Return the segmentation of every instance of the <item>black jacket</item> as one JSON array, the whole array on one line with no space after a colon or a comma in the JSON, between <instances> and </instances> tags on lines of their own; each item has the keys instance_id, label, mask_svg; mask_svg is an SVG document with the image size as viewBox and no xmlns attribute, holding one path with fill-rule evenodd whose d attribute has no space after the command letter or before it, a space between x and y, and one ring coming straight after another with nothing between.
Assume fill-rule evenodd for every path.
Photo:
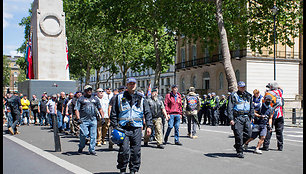
<instances>
[{"instance_id":1,"label":"black jacket","mask_svg":"<svg viewBox=\"0 0 306 174\"><path fill-rule=\"evenodd\" d=\"M150 108L147 101L143 96L143 95L138 92L135 91L135 93L131 95L127 92L129 91L125 91L122 95L126 98L130 105L131 106L142 98L143 98L143 109L146 126L151 128L153 124L152 123L152 116ZM111 109L110 118L110 124L115 128L117 128L119 120L118 116L119 116L120 111L119 110L118 99L118 95L116 95L115 101L114 101Z\"/></svg>"}]
</instances>

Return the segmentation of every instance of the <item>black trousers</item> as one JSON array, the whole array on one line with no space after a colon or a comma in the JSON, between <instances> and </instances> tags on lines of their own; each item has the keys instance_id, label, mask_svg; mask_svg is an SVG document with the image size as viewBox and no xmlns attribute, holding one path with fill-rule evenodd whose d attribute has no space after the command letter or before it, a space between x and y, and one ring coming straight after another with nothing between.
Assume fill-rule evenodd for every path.
<instances>
[{"instance_id":1,"label":"black trousers","mask_svg":"<svg viewBox=\"0 0 306 174\"><path fill-rule=\"evenodd\" d=\"M34 123L37 123L37 118L39 118L39 115L38 110L33 110L32 113L33 111Z\"/></svg>"},{"instance_id":2,"label":"black trousers","mask_svg":"<svg viewBox=\"0 0 306 174\"><path fill-rule=\"evenodd\" d=\"M203 124L210 124L210 119L209 114L210 116L209 109L208 108L204 108L204 119ZM208 122L207 123L207 121L208 121Z\"/></svg>"},{"instance_id":3,"label":"black trousers","mask_svg":"<svg viewBox=\"0 0 306 174\"><path fill-rule=\"evenodd\" d=\"M129 164L129 169L138 172L139 168L140 168L141 158L141 146L142 134L142 130L141 128L131 127L124 127L126 137L125 138L123 144L119 144L119 150L117 162L118 162L117 168L121 170L126 170L127 166L128 162Z\"/></svg>"},{"instance_id":4,"label":"black trousers","mask_svg":"<svg viewBox=\"0 0 306 174\"><path fill-rule=\"evenodd\" d=\"M220 123L221 125L225 125L226 123L226 119L225 110L223 109L219 109L219 113Z\"/></svg>"},{"instance_id":5,"label":"black trousers","mask_svg":"<svg viewBox=\"0 0 306 174\"><path fill-rule=\"evenodd\" d=\"M234 121L235 123L232 127L232 129L234 133L235 139L235 143L234 147L235 147L237 153L243 153L243 149L242 146L246 140L250 138L252 132L250 120L248 116L237 116L239 117L235 117Z\"/></svg>"},{"instance_id":6,"label":"black trousers","mask_svg":"<svg viewBox=\"0 0 306 174\"><path fill-rule=\"evenodd\" d=\"M283 149L283 134L284 122L284 118L282 117L274 119L272 121L272 129L274 125L275 127L276 137L277 141L277 145L278 149ZM270 142L270 140L272 136L272 131L267 130L267 134L263 144L263 148L269 148Z\"/></svg>"},{"instance_id":7,"label":"black trousers","mask_svg":"<svg viewBox=\"0 0 306 174\"><path fill-rule=\"evenodd\" d=\"M219 111L216 109L211 109L211 125L214 126L219 125Z\"/></svg>"},{"instance_id":8,"label":"black trousers","mask_svg":"<svg viewBox=\"0 0 306 174\"><path fill-rule=\"evenodd\" d=\"M204 114L204 110L205 109L201 108L198 113L197 115L198 117L198 122L201 123L202 118Z\"/></svg>"}]
</instances>

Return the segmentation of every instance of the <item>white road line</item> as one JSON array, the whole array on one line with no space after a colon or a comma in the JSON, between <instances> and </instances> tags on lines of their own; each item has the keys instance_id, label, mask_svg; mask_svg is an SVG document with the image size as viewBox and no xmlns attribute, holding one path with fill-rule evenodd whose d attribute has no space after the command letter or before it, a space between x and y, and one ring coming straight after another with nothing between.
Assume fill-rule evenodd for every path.
<instances>
[{"instance_id":1,"label":"white road line","mask_svg":"<svg viewBox=\"0 0 306 174\"><path fill-rule=\"evenodd\" d=\"M303 132L299 131L284 131L284 133L292 133L303 134Z\"/></svg>"},{"instance_id":2,"label":"white road line","mask_svg":"<svg viewBox=\"0 0 306 174\"><path fill-rule=\"evenodd\" d=\"M294 135L284 134L285 136L296 137L303 138L303 135Z\"/></svg>"},{"instance_id":3,"label":"white road line","mask_svg":"<svg viewBox=\"0 0 306 174\"><path fill-rule=\"evenodd\" d=\"M13 136L9 135L2 135L5 137L26 148L35 153L58 165L74 173L79 174L79 173L86 174L90 174L93 172L90 172L73 164L47 152L24 141Z\"/></svg>"}]
</instances>

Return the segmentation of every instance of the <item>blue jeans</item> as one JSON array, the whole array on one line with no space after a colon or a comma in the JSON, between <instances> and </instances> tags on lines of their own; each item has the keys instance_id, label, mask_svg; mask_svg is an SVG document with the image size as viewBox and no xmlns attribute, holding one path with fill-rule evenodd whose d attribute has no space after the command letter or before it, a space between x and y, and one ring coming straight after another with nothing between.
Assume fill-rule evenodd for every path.
<instances>
[{"instance_id":1,"label":"blue jeans","mask_svg":"<svg viewBox=\"0 0 306 174\"><path fill-rule=\"evenodd\" d=\"M63 122L63 130L70 131L70 123L69 125L70 120L69 116L67 116L68 118L68 122L67 123Z\"/></svg>"},{"instance_id":2,"label":"blue jeans","mask_svg":"<svg viewBox=\"0 0 306 174\"><path fill-rule=\"evenodd\" d=\"M170 119L168 121L168 126L166 134L164 139L166 143L168 139L168 137L174 125L175 129L175 134L174 136L175 142L179 142L179 131L180 119L180 115L170 115Z\"/></svg>"},{"instance_id":3,"label":"blue jeans","mask_svg":"<svg viewBox=\"0 0 306 174\"><path fill-rule=\"evenodd\" d=\"M46 118L47 116L46 112L41 111L39 115L40 126L44 125L43 124L44 119L45 121L45 125L49 124L47 122L48 119Z\"/></svg>"},{"instance_id":4,"label":"blue jeans","mask_svg":"<svg viewBox=\"0 0 306 174\"><path fill-rule=\"evenodd\" d=\"M61 112L59 111L57 111L57 115L58 127L59 130L63 130L62 125L63 121L63 117Z\"/></svg>"},{"instance_id":5,"label":"blue jeans","mask_svg":"<svg viewBox=\"0 0 306 174\"><path fill-rule=\"evenodd\" d=\"M89 120L85 120L81 125L80 123L80 140L79 149L83 149L85 146L86 137L90 137L89 153L95 151L95 147L97 134L97 121L95 118L93 121Z\"/></svg>"},{"instance_id":6,"label":"blue jeans","mask_svg":"<svg viewBox=\"0 0 306 174\"><path fill-rule=\"evenodd\" d=\"M20 125L24 124L24 118L27 117L27 124L29 125L30 122L28 121L30 121L29 110L23 110L23 112L20 118L19 123Z\"/></svg>"},{"instance_id":7,"label":"blue jeans","mask_svg":"<svg viewBox=\"0 0 306 174\"><path fill-rule=\"evenodd\" d=\"M8 128L12 126L13 122L13 118L11 112L6 112L7 122L7 126Z\"/></svg>"}]
</instances>

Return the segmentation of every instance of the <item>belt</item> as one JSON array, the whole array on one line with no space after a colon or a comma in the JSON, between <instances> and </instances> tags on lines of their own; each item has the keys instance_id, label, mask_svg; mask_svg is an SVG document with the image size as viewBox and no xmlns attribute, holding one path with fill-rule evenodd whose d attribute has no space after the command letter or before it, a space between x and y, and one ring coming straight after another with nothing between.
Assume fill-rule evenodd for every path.
<instances>
[{"instance_id":1,"label":"belt","mask_svg":"<svg viewBox=\"0 0 306 174\"><path fill-rule=\"evenodd\" d=\"M234 114L241 115L248 115L249 114L249 110L248 112L242 111L234 111Z\"/></svg>"}]
</instances>

